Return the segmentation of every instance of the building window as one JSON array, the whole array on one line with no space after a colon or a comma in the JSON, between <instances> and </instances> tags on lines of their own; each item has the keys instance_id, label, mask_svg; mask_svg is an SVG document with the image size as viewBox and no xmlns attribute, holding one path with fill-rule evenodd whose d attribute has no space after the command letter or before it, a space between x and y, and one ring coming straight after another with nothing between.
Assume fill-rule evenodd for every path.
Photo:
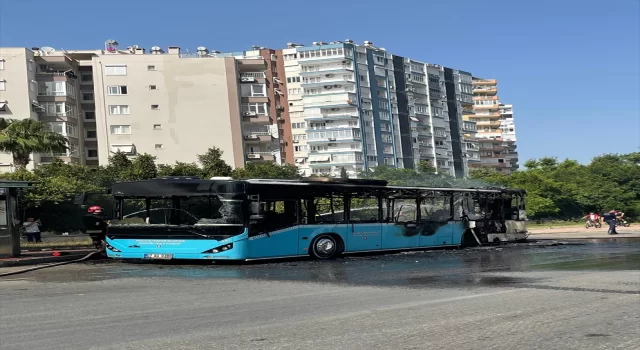
<instances>
[{"instance_id":1,"label":"building window","mask_svg":"<svg viewBox=\"0 0 640 350\"><path fill-rule=\"evenodd\" d=\"M65 130L64 126L64 122L49 122L48 124L50 132L51 131L60 134L64 134L64 130Z\"/></svg>"},{"instance_id":2,"label":"building window","mask_svg":"<svg viewBox=\"0 0 640 350\"><path fill-rule=\"evenodd\" d=\"M160 130L162 129L162 125L160 124L154 124L153 127L154 130Z\"/></svg>"},{"instance_id":3,"label":"building window","mask_svg":"<svg viewBox=\"0 0 640 350\"><path fill-rule=\"evenodd\" d=\"M92 93L88 93L88 92L86 93L82 93L82 100L85 101L93 101L94 99L94 94Z\"/></svg>"},{"instance_id":4,"label":"building window","mask_svg":"<svg viewBox=\"0 0 640 350\"><path fill-rule=\"evenodd\" d=\"M86 73L82 74L81 75L81 82L92 82L93 80L92 74Z\"/></svg>"},{"instance_id":5,"label":"building window","mask_svg":"<svg viewBox=\"0 0 640 350\"><path fill-rule=\"evenodd\" d=\"M118 135L126 135L131 134L131 126L129 125L112 125L110 126L111 134Z\"/></svg>"},{"instance_id":6,"label":"building window","mask_svg":"<svg viewBox=\"0 0 640 350\"><path fill-rule=\"evenodd\" d=\"M155 65L148 65L147 68L148 71L155 71L156 69Z\"/></svg>"},{"instance_id":7,"label":"building window","mask_svg":"<svg viewBox=\"0 0 640 350\"><path fill-rule=\"evenodd\" d=\"M125 65L112 65L108 66L105 66L104 71L106 76L123 76L127 75L127 66Z\"/></svg>"},{"instance_id":8,"label":"building window","mask_svg":"<svg viewBox=\"0 0 640 350\"><path fill-rule=\"evenodd\" d=\"M162 149L164 148L163 144L155 144L155 149L157 150Z\"/></svg>"},{"instance_id":9,"label":"building window","mask_svg":"<svg viewBox=\"0 0 640 350\"><path fill-rule=\"evenodd\" d=\"M87 158L98 158L98 150L96 149L87 149Z\"/></svg>"},{"instance_id":10,"label":"building window","mask_svg":"<svg viewBox=\"0 0 640 350\"><path fill-rule=\"evenodd\" d=\"M128 95L127 86L109 86L108 89L108 94L111 95Z\"/></svg>"},{"instance_id":11,"label":"building window","mask_svg":"<svg viewBox=\"0 0 640 350\"><path fill-rule=\"evenodd\" d=\"M152 90L157 90L157 86L155 85L149 85L149 89Z\"/></svg>"},{"instance_id":12,"label":"building window","mask_svg":"<svg viewBox=\"0 0 640 350\"><path fill-rule=\"evenodd\" d=\"M155 110L159 109L159 105L155 104L153 105L151 105L151 109L154 110Z\"/></svg>"},{"instance_id":13,"label":"building window","mask_svg":"<svg viewBox=\"0 0 640 350\"><path fill-rule=\"evenodd\" d=\"M265 103L243 103L241 107L242 107L242 113L251 112L261 115L266 115L267 113L267 104Z\"/></svg>"},{"instance_id":14,"label":"building window","mask_svg":"<svg viewBox=\"0 0 640 350\"><path fill-rule=\"evenodd\" d=\"M304 122L299 122L297 123L292 123L292 129L304 129L306 127L306 123Z\"/></svg>"},{"instance_id":15,"label":"building window","mask_svg":"<svg viewBox=\"0 0 640 350\"><path fill-rule=\"evenodd\" d=\"M95 120L95 111L85 111L84 114L84 119L87 120Z\"/></svg>"},{"instance_id":16,"label":"building window","mask_svg":"<svg viewBox=\"0 0 640 350\"><path fill-rule=\"evenodd\" d=\"M0 80L0 91L5 91L6 89L6 81L4 80Z\"/></svg>"},{"instance_id":17,"label":"building window","mask_svg":"<svg viewBox=\"0 0 640 350\"><path fill-rule=\"evenodd\" d=\"M241 92L243 97L267 97L265 84L244 84L242 85L241 86Z\"/></svg>"},{"instance_id":18,"label":"building window","mask_svg":"<svg viewBox=\"0 0 640 350\"><path fill-rule=\"evenodd\" d=\"M128 105L110 105L109 107L109 111L111 115L126 115L130 114L130 110Z\"/></svg>"},{"instance_id":19,"label":"building window","mask_svg":"<svg viewBox=\"0 0 640 350\"><path fill-rule=\"evenodd\" d=\"M298 76L296 77L288 77L287 80L288 83L293 83L298 82L298 84L301 80L302 79Z\"/></svg>"},{"instance_id":20,"label":"building window","mask_svg":"<svg viewBox=\"0 0 640 350\"><path fill-rule=\"evenodd\" d=\"M96 139L97 137L97 131L95 130L86 130L86 139Z\"/></svg>"},{"instance_id":21,"label":"building window","mask_svg":"<svg viewBox=\"0 0 640 350\"><path fill-rule=\"evenodd\" d=\"M60 81L54 82L45 82L38 85L38 95L51 96L63 96L67 95L75 98L75 87L69 83L64 82Z\"/></svg>"}]
</instances>

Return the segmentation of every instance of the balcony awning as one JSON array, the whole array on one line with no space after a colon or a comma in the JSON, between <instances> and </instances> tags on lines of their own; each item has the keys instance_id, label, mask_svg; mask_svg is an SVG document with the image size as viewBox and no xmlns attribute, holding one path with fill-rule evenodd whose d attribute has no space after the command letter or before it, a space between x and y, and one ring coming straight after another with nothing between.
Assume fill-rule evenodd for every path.
<instances>
[{"instance_id":1,"label":"balcony awning","mask_svg":"<svg viewBox=\"0 0 640 350\"><path fill-rule=\"evenodd\" d=\"M314 156L310 156L309 159L310 162L327 162L330 160L330 156L328 155L318 155Z\"/></svg>"},{"instance_id":2,"label":"balcony awning","mask_svg":"<svg viewBox=\"0 0 640 350\"><path fill-rule=\"evenodd\" d=\"M410 120L414 121L415 122L420 122L420 120L418 118L410 116L410 118L409 116Z\"/></svg>"},{"instance_id":3,"label":"balcony awning","mask_svg":"<svg viewBox=\"0 0 640 350\"><path fill-rule=\"evenodd\" d=\"M306 158L296 158L295 161L295 163L304 163L305 159Z\"/></svg>"},{"instance_id":4,"label":"balcony awning","mask_svg":"<svg viewBox=\"0 0 640 350\"><path fill-rule=\"evenodd\" d=\"M7 103L5 102L0 102L0 110L2 110L6 108Z\"/></svg>"}]
</instances>

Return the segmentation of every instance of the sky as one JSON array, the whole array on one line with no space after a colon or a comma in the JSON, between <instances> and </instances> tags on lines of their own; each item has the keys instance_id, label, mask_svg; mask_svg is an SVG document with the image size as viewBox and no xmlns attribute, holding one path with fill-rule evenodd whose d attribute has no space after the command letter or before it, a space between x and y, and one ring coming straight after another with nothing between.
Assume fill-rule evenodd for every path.
<instances>
[{"instance_id":1,"label":"sky","mask_svg":"<svg viewBox=\"0 0 640 350\"><path fill-rule=\"evenodd\" d=\"M0 47L53 47L57 49L101 49L107 39L115 39L123 47L138 45L143 48L177 46L194 52L198 45L224 52L249 50L252 45L283 49L288 41L309 45L313 42L351 39L358 43L368 40L392 53L473 73L476 77L497 79L501 103L513 104L521 164L528 159L547 156L575 159L584 163L602 153L627 153L640 151L640 0L424 0L420 1L346 0L299 1L285 0L198 1L70 0L0 0Z\"/></svg>"}]
</instances>

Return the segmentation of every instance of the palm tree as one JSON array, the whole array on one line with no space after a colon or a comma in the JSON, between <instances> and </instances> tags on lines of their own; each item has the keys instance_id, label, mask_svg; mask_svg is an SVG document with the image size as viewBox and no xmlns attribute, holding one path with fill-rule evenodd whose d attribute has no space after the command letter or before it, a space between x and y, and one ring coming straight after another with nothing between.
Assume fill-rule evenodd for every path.
<instances>
[{"instance_id":1,"label":"palm tree","mask_svg":"<svg viewBox=\"0 0 640 350\"><path fill-rule=\"evenodd\" d=\"M32 153L48 152L59 153L66 152L67 148L67 139L62 135L51 131L45 122L38 121L31 119L22 119L20 120L0 118L0 151L12 154L14 167L24 169L30 161L30 157Z\"/></svg>"}]
</instances>

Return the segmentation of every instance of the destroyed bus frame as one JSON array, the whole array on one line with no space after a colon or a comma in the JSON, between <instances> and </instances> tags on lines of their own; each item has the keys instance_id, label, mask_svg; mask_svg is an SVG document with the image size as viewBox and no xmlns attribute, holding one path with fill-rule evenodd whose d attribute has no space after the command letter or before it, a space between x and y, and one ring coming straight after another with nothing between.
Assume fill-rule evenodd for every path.
<instances>
[{"instance_id":1,"label":"destroyed bus frame","mask_svg":"<svg viewBox=\"0 0 640 350\"><path fill-rule=\"evenodd\" d=\"M351 253L421 249L452 246L463 247L505 241L516 241L527 239L525 202L526 191L513 189L474 189L389 186L386 181L370 180L310 178L299 180L252 179L248 180L177 178L161 178L149 180L115 183L108 193L113 199L113 219L107 224L106 251L109 257L125 259L186 259L241 260L269 259L310 255L319 259L328 259ZM83 205L91 204L90 193L85 193L80 200Z\"/></svg>"}]
</instances>

